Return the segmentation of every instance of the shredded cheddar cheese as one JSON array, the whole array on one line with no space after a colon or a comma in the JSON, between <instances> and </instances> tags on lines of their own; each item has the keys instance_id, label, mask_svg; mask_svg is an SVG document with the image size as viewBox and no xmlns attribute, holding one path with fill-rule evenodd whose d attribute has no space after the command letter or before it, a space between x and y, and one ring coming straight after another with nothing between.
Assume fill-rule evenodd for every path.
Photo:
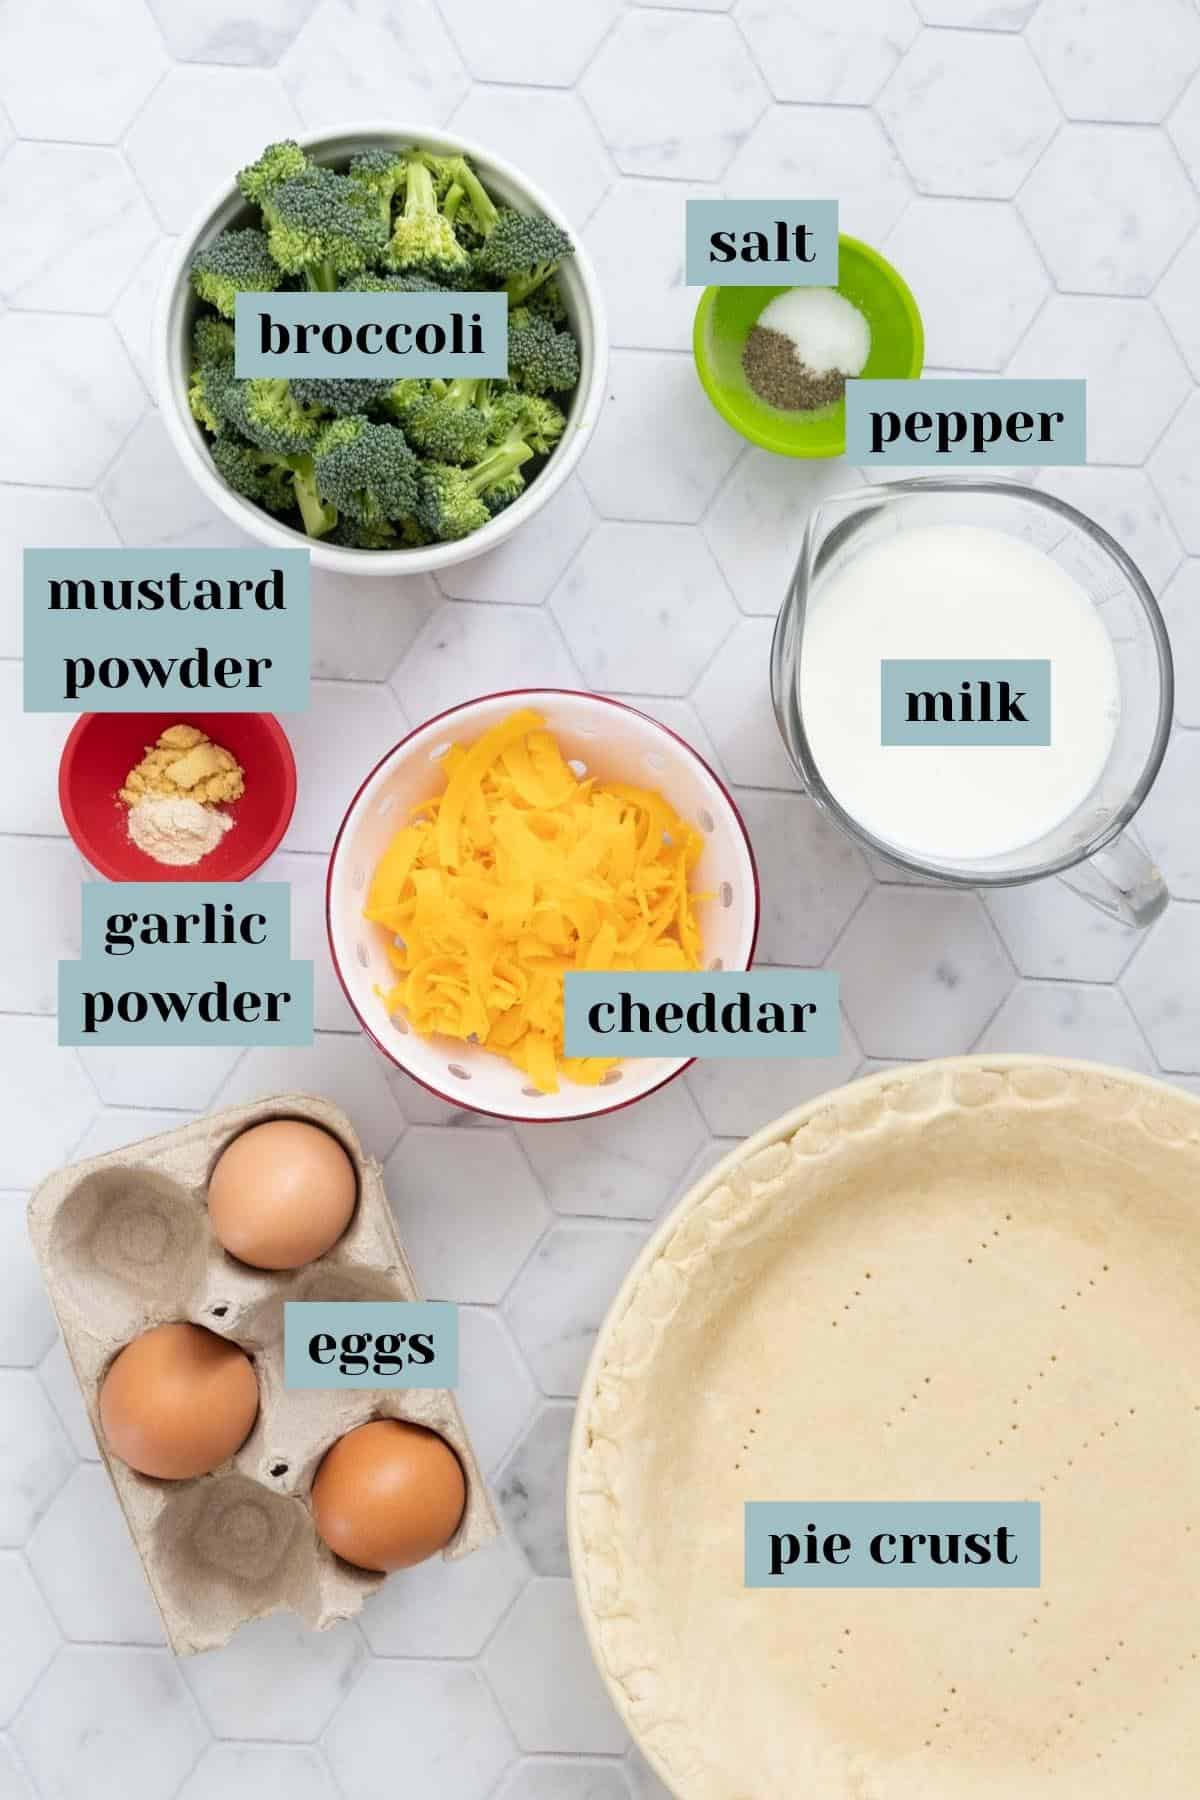
<instances>
[{"instance_id":1,"label":"shredded cheddar cheese","mask_svg":"<svg viewBox=\"0 0 1200 1800\"><path fill-rule=\"evenodd\" d=\"M704 841L657 793L624 783L577 777L539 715L522 709L494 726L470 747L452 746L441 763L446 785L391 840L373 875L363 915L393 936L388 953L398 979L383 998L390 1014L402 1009L416 1032L479 1043L515 1064L541 1092L557 1092L559 1074L577 1083L598 1084L617 1059L564 1057L563 975L568 971L691 971L701 967L702 945L688 883Z\"/></svg>"}]
</instances>

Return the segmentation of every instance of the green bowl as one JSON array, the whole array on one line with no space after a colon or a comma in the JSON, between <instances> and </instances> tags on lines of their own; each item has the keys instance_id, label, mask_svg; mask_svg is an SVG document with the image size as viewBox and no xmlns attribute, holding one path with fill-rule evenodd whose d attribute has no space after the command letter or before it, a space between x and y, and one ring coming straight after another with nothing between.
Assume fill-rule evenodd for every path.
<instances>
[{"instance_id":1,"label":"green bowl","mask_svg":"<svg viewBox=\"0 0 1200 1800\"><path fill-rule=\"evenodd\" d=\"M743 373L741 360L746 338L767 303L792 284L777 286L716 286L706 288L698 304L693 331L693 353L700 380L715 408L745 439L769 451L794 457L825 458L842 455L845 448L845 407L842 401L816 411L789 411L770 406L752 391ZM924 329L915 299L901 276L882 256L861 241L844 235L839 238L839 275L837 289L866 316L871 332L871 348L862 378L918 378L923 367Z\"/></svg>"}]
</instances>

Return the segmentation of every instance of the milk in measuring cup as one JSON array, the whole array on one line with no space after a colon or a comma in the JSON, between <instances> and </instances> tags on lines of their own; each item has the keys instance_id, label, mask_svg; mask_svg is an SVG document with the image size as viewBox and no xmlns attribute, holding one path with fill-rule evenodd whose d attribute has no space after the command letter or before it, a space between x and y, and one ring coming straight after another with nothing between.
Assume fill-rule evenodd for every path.
<instances>
[{"instance_id":1,"label":"milk in measuring cup","mask_svg":"<svg viewBox=\"0 0 1200 1800\"><path fill-rule=\"evenodd\" d=\"M1113 745L1121 705L1117 664L1108 632L1083 586L1043 552L1004 532L976 526L936 525L908 529L857 554L817 585L808 602L800 654L800 708L812 758L835 800L866 832L902 851L932 862L966 863L1015 851L1056 828L1086 803L1099 781ZM881 661L924 659L1049 659L1052 668L1050 745L881 745Z\"/></svg>"}]
</instances>

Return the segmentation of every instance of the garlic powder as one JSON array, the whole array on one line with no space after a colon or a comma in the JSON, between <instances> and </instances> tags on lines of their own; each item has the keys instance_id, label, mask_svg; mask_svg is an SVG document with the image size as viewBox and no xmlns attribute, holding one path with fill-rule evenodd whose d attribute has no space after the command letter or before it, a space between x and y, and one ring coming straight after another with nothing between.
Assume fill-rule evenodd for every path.
<instances>
[{"instance_id":1,"label":"garlic powder","mask_svg":"<svg viewBox=\"0 0 1200 1800\"><path fill-rule=\"evenodd\" d=\"M189 866L195 864L217 847L234 822L228 815L186 797L156 796L138 800L128 811L129 838L145 853L161 864L172 866Z\"/></svg>"}]
</instances>

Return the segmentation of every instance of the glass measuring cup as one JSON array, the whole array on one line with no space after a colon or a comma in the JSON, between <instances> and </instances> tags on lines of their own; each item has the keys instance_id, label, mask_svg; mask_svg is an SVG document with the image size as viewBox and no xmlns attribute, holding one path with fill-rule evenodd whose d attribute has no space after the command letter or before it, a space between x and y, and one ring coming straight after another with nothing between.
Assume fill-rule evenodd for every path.
<instances>
[{"instance_id":1,"label":"glass measuring cup","mask_svg":"<svg viewBox=\"0 0 1200 1800\"><path fill-rule=\"evenodd\" d=\"M1159 916L1169 897L1163 878L1130 825L1158 773L1169 737L1174 697L1173 661L1164 621L1146 579L1118 543L1083 513L1052 495L1007 481L929 477L873 486L821 502L809 520L796 569L777 620L772 648L771 685L776 718L791 760L812 798L862 847L915 874L960 887L1014 886L1054 874L1104 913L1140 927ZM1071 575L1088 596L1110 636L1120 681L1120 715L1108 761L1087 799L1053 829L1014 850L968 860L932 862L880 839L843 808L825 784L805 732L800 685L807 613L821 586L857 556L899 532L948 524L980 526L1010 534L1042 551Z\"/></svg>"}]
</instances>

